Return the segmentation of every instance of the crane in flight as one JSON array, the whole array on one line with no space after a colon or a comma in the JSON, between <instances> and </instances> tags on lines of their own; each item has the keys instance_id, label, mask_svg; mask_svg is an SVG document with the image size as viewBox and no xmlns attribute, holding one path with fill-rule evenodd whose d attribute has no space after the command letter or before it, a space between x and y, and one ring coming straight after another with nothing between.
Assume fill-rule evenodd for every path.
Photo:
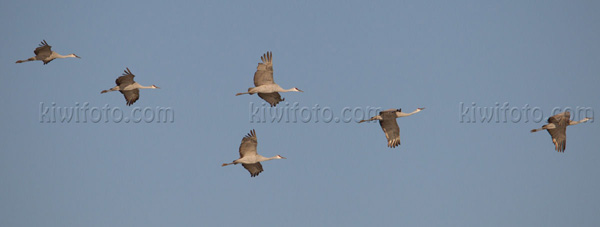
<instances>
[{"instance_id":1,"label":"crane in flight","mask_svg":"<svg viewBox=\"0 0 600 227\"><path fill-rule=\"evenodd\" d=\"M362 120L357 123L360 123L368 121L379 120L380 125L384 132L386 136L388 143L388 147L393 148L400 145L400 140L399 127L396 121L396 118L409 116L421 111L426 108L417 108L414 112L408 113L401 112L401 109L390 109L382 111L378 115L371 118L367 120Z\"/></svg>"},{"instance_id":2,"label":"crane in flight","mask_svg":"<svg viewBox=\"0 0 600 227\"><path fill-rule=\"evenodd\" d=\"M287 159L279 155L271 157L265 157L261 155L257 154L257 139L256 135L255 130L251 130L242 140L239 149L240 158L235 160L230 163L223 163L222 166L241 164L247 170L248 170L252 178L253 177L257 176L264 170L260 162L276 159Z\"/></svg>"},{"instance_id":3,"label":"crane in flight","mask_svg":"<svg viewBox=\"0 0 600 227\"><path fill-rule=\"evenodd\" d=\"M75 54L61 55L56 52L51 50L51 46L47 44L47 43L44 39L39 46L33 51L36 56L29 58L25 60L20 60L16 61L16 63L20 63L39 60L43 61L44 66L53 60L59 58L81 58Z\"/></svg>"},{"instance_id":4,"label":"crane in flight","mask_svg":"<svg viewBox=\"0 0 600 227\"><path fill-rule=\"evenodd\" d=\"M531 133L543 130L547 130L550 135L551 135L552 141L555 146L555 150L559 152L564 152L566 145L566 130L567 126L571 126L591 120L593 118L585 118L579 121L570 121L570 112L566 111L555 115L548 118L548 124L544 125L540 128L531 130Z\"/></svg>"},{"instance_id":5,"label":"crane in flight","mask_svg":"<svg viewBox=\"0 0 600 227\"><path fill-rule=\"evenodd\" d=\"M281 101L285 101L278 92L304 92L296 87L288 89L284 89L274 82L273 73L272 52L267 52L261 57L262 63L258 63L257 70L254 75L254 83L255 87L248 88L248 92L238 93L235 95L237 96L245 94L249 94L251 95L257 93L259 97L267 102L273 107L277 105Z\"/></svg>"},{"instance_id":6,"label":"crane in flight","mask_svg":"<svg viewBox=\"0 0 600 227\"><path fill-rule=\"evenodd\" d=\"M120 91L124 96L126 100L126 104L129 106L136 102L139 98L139 89L157 89L160 88L154 85L148 86L143 86L133 80L134 76L127 67L122 76L118 77L115 82L117 86L106 90L101 91L101 94L113 91Z\"/></svg>"}]
</instances>

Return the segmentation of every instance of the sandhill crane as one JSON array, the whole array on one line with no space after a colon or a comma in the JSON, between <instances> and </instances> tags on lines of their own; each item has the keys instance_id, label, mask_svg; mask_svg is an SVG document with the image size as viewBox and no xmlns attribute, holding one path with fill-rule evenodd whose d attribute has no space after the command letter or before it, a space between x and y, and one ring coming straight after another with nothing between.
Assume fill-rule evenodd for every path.
<instances>
[{"instance_id":1,"label":"sandhill crane","mask_svg":"<svg viewBox=\"0 0 600 227\"><path fill-rule=\"evenodd\" d=\"M143 86L139 84L133 80L134 76L127 67L122 76L118 77L115 82L117 86L110 89L101 91L101 94L106 93L112 91L120 91L124 96L126 100L127 105L129 106L136 102L139 98L139 89L157 89L160 88L154 85L148 86Z\"/></svg>"},{"instance_id":2,"label":"sandhill crane","mask_svg":"<svg viewBox=\"0 0 600 227\"><path fill-rule=\"evenodd\" d=\"M388 147L393 148L400 145L400 140L399 127L396 121L396 118L409 116L419 112L426 108L417 108L414 112L408 113L401 112L401 109L390 109L380 112L378 116L373 117L368 120L362 120L358 123L366 122L365 121L379 120L380 125L384 132L386 136L388 143Z\"/></svg>"},{"instance_id":3,"label":"sandhill crane","mask_svg":"<svg viewBox=\"0 0 600 227\"><path fill-rule=\"evenodd\" d=\"M257 70L254 76L254 81L255 87L248 88L248 92L238 93L235 95L237 96L245 94L249 94L251 95L257 93L259 97L270 103L271 107L276 106L280 101L284 101L278 92L304 92L296 87L288 89L284 89L274 82L273 73L272 52L268 52L261 57L262 63L258 63Z\"/></svg>"},{"instance_id":4,"label":"sandhill crane","mask_svg":"<svg viewBox=\"0 0 600 227\"><path fill-rule=\"evenodd\" d=\"M552 137L552 141L555 146L555 150L559 152L564 152L566 145L566 130L567 126L575 125L581 123L585 122L593 118L585 118L579 121L570 121L570 112L567 111L562 113L557 114L548 118L548 124L542 126L542 128L534 129L531 130L532 133L543 130L547 130Z\"/></svg>"},{"instance_id":5,"label":"sandhill crane","mask_svg":"<svg viewBox=\"0 0 600 227\"><path fill-rule=\"evenodd\" d=\"M222 166L225 166L233 164L235 165L241 163L243 167L249 171L252 178L253 177L258 176L263 170L262 166L260 162L276 159L287 159L279 155L268 158L261 155L257 154L257 139L256 135L255 130L251 130L242 140L239 149L240 158L235 160L231 163L223 163Z\"/></svg>"},{"instance_id":6,"label":"sandhill crane","mask_svg":"<svg viewBox=\"0 0 600 227\"><path fill-rule=\"evenodd\" d=\"M34 51L35 56L30 58L26 60L19 60L15 62L17 63L21 63L31 61L39 60L43 61L43 65L47 64L53 60L59 58L68 58L72 57L76 58L80 58L80 57L74 54L69 54L64 56L57 53L51 50L51 46L47 44L47 43L44 39L39 46Z\"/></svg>"}]
</instances>

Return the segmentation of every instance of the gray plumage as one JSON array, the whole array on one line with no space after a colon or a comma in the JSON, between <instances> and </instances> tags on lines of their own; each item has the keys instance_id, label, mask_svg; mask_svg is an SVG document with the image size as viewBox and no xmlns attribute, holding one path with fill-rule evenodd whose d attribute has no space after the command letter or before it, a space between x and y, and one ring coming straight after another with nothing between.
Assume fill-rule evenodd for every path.
<instances>
[{"instance_id":1,"label":"gray plumage","mask_svg":"<svg viewBox=\"0 0 600 227\"><path fill-rule=\"evenodd\" d=\"M139 89L157 89L160 88L154 85L148 86L143 86L134 81L135 75L131 73L131 72L127 67L123 74L115 80L116 86L110 89L101 91L101 94L106 93L112 91L120 91L124 96L126 101L126 105L130 106L134 103L139 99Z\"/></svg>"},{"instance_id":2,"label":"gray plumage","mask_svg":"<svg viewBox=\"0 0 600 227\"><path fill-rule=\"evenodd\" d=\"M272 52L268 52L260 57L263 62L258 64L257 69L254 76L254 84L256 88L262 85L266 85L275 84L273 77L273 69L272 56ZM277 91L272 93L258 93L258 96L270 104L271 107L276 106L280 102L285 100Z\"/></svg>"},{"instance_id":3,"label":"gray plumage","mask_svg":"<svg viewBox=\"0 0 600 227\"><path fill-rule=\"evenodd\" d=\"M531 130L532 133L543 130L547 130L550 135L551 135L552 141L555 146L555 150L559 152L563 152L566 148L566 130L567 126L575 125L592 119L590 118L585 118L579 121L570 121L570 112L567 111L562 113L557 114L548 118L548 124L542 126L542 128L534 129Z\"/></svg>"},{"instance_id":4,"label":"gray plumage","mask_svg":"<svg viewBox=\"0 0 600 227\"><path fill-rule=\"evenodd\" d=\"M251 95L257 93L259 97L269 103L271 107L275 106L280 102L285 100L278 92L291 92L289 91L304 92L297 88L284 89L275 83L273 77L273 71L272 52L266 52L261 58L262 62L258 63L257 70L254 75L254 83L255 87L248 89L248 92L241 93L237 93L236 95L249 94Z\"/></svg>"},{"instance_id":5,"label":"gray plumage","mask_svg":"<svg viewBox=\"0 0 600 227\"><path fill-rule=\"evenodd\" d=\"M397 116L396 117L396 112L400 112L400 109L396 110L388 110L380 112L381 120L379 120L379 123L386 136L386 138L388 142L388 146L392 148L396 148L395 147L400 145L400 130L396 120Z\"/></svg>"},{"instance_id":6,"label":"gray plumage","mask_svg":"<svg viewBox=\"0 0 600 227\"><path fill-rule=\"evenodd\" d=\"M398 125L396 121L396 118L409 116L418 112L426 108L420 108L410 113L405 113L401 112L401 109L390 109L382 111L378 115L373 117L368 120L362 120L358 123L375 120L379 120L380 125L385 135L388 142L388 147L393 148L400 145L400 130Z\"/></svg>"},{"instance_id":7,"label":"gray plumage","mask_svg":"<svg viewBox=\"0 0 600 227\"><path fill-rule=\"evenodd\" d=\"M239 152L240 158L235 160L230 163L223 163L222 166L242 164L243 167L250 173L251 177L258 176L262 171L263 173L263 168L260 162L275 159L287 159L279 155L268 158L258 154L257 151L257 139L256 135L255 130L251 130L242 140L239 148Z\"/></svg>"},{"instance_id":8,"label":"gray plumage","mask_svg":"<svg viewBox=\"0 0 600 227\"><path fill-rule=\"evenodd\" d=\"M80 57L74 54L65 55L65 56L59 54L51 50L51 47L44 39L39 46L34 51L35 56L25 60L19 60L15 62L17 63L21 63L30 61L34 61L38 60L43 61L44 66L53 60L59 58L67 58L71 57L80 58Z\"/></svg>"},{"instance_id":9,"label":"gray plumage","mask_svg":"<svg viewBox=\"0 0 600 227\"><path fill-rule=\"evenodd\" d=\"M251 177L255 177L259 175L262 171L263 173L263 168L260 162L256 162L258 163L250 164L242 164L243 167L250 173Z\"/></svg>"},{"instance_id":10,"label":"gray plumage","mask_svg":"<svg viewBox=\"0 0 600 227\"><path fill-rule=\"evenodd\" d=\"M255 73L254 78L254 83L256 87L263 85L270 84L275 84L273 77L273 71L272 52L268 52L264 54L261 58L262 62L258 63L257 70Z\"/></svg>"}]
</instances>

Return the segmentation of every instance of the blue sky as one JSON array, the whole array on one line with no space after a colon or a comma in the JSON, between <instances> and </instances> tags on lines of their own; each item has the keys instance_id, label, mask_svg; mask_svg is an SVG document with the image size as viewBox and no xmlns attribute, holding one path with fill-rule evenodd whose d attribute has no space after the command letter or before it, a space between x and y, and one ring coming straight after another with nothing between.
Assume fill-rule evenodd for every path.
<instances>
[{"instance_id":1,"label":"blue sky","mask_svg":"<svg viewBox=\"0 0 600 227\"><path fill-rule=\"evenodd\" d=\"M546 120L553 108L584 107L599 111L600 61L600 4L593 1L562 2L502 1L493 2L467 1L380 1L374 2L282 1L109 1L93 2L71 1L3 1L0 5L3 50L0 54L0 104L4 107L0 114L0 226L231 226L243 224L257 226L599 226L600 159L597 121L569 127L566 153L555 152L548 132L529 133L544 122L524 121L461 123L461 106L492 107L506 103L509 108L538 107ZM395 149L387 148L385 137L378 124L307 122L251 123L250 103L260 106L264 102L256 96L233 96L252 86L252 77L262 54L272 50L276 82L285 88L298 87L306 92L282 94L289 106L297 102L300 107L327 106L338 118L343 108L401 108L407 112L425 106L425 111L399 120L402 145ZM135 108L169 107L174 111L173 123L90 123L40 123L40 104L64 107L87 105L100 108L106 105L129 113ZM266 156L281 155L289 159L263 162L265 171L254 179L240 166L219 166L237 158L240 139L253 128L257 131L259 153ZM141 90L141 98L129 108L120 93L99 94L110 87L127 66L140 84L161 86L158 90ZM41 62L13 63L33 56L33 50L43 38L60 54L76 53L82 59L58 59L45 66Z\"/></svg>"}]
</instances>

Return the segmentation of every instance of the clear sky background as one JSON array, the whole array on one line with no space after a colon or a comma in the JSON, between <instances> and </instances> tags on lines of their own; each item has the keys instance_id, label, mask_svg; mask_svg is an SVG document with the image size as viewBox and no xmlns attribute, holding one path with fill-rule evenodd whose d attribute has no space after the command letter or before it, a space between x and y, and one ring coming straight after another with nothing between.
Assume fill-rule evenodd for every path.
<instances>
[{"instance_id":1,"label":"clear sky background","mask_svg":"<svg viewBox=\"0 0 600 227\"><path fill-rule=\"evenodd\" d=\"M547 118L554 107L586 107L600 111L600 3L593 1L497 1L490 3L478 1L343 1L193 1L1 1L0 6L0 42L0 106L0 226L231 226L243 224L262 226L600 226L600 142L598 121L569 127L566 153L556 153L548 132L529 133L545 122L524 121L461 123L461 101L466 106L491 107L508 102L509 107L537 106ZM378 124L336 123L268 123L250 122L249 105L265 103L256 96L233 96L253 86L252 77L262 54L273 50L275 81L284 88L299 87L305 93L285 93L282 107L298 102L300 107L328 106L338 118L343 107L402 108L406 113L423 106L425 111L399 120L402 145L396 149L387 148L385 136ZM40 103L71 108L86 102L92 107L115 106L128 113L135 107L171 107L175 114L173 123L40 123ZM238 158L239 141L252 129L257 129L259 153L265 156L282 155L289 159L263 162L265 171L254 179L240 166L219 166ZM99 94L110 87L127 66L140 84L160 86L157 90L141 90L141 98L129 108L120 93ZM82 59L58 59L45 66L40 61L15 64L16 60L29 58L43 38L60 54L76 53ZM585 117L572 113L575 120Z\"/></svg>"}]
</instances>

